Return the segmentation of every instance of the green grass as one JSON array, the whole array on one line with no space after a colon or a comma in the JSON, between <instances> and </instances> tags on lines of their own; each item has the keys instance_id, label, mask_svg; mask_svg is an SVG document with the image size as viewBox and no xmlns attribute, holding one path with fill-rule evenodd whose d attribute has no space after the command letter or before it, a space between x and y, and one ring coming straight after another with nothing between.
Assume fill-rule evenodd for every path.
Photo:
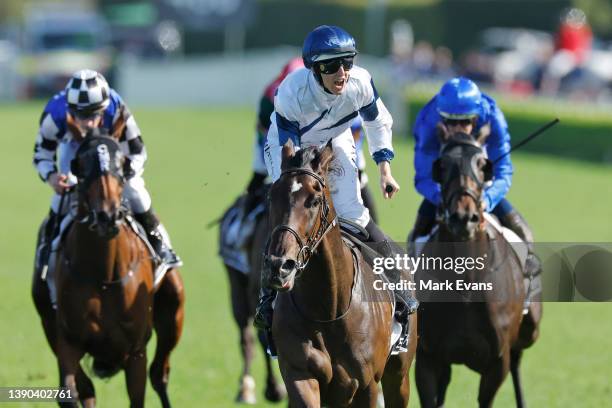
<instances>
[{"instance_id":1,"label":"green grass","mask_svg":"<svg viewBox=\"0 0 612 408\"><path fill-rule=\"evenodd\" d=\"M184 336L172 357L170 395L176 407L232 407L241 368L237 332L231 317L225 272L216 254L216 229L205 229L206 224L216 218L245 185L248 178L255 116L252 110L206 110L192 109L154 110L134 109L149 151L149 160L145 174L154 204L170 232L177 249L186 262L183 271L187 298ZM54 386L58 382L56 363L45 339L29 293L35 230L48 209L51 190L39 181L30 163L41 104L0 107L0 122L4 124L4 147L0 176L2 191L0 250L0 288L2 327L0 338L0 386ZM610 304L547 304L539 343L525 353L523 375L528 400L533 407L605 406L612 396L609 380L612 361L609 351L612 309ZM610 168L595 161L532 152L513 155L516 171L509 199L529 220L539 241L612 241ZM420 199L412 188L412 146L404 139L397 137L393 170L403 189L395 200L378 202L384 229L396 240L404 240L413 220ZM474 406L477 394L477 376L463 367L455 367L447 401L449 406ZM128 402L121 373L109 381L95 381L100 406L126 406ZM612 126L591 124L581 120L566 135L585 145L590 138L609 136ZM496 406L505 407L514 406L511 382L508 378L499 394ZM263 358L257 354L254 372L259 387L263 382ZM530 127L531 123L518 117L509 117L511 128ZM159 407L157 396L148 385L146 406ZM413 385L412 407L418 406L416 390ZM258 398L263 398L258 386Z\"/></svg>"}]
</instances>

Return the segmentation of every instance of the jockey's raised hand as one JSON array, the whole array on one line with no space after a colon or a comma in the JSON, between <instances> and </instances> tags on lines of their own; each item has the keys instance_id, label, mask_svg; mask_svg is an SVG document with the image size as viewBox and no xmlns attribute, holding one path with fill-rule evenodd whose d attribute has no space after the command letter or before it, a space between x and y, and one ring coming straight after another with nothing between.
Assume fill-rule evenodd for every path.
<instances>
[{"instance_id":1,"label":"jockey's raised hand","mask_svg":"<svg viewBox=\"0 0 612 408\"><path fill-rule=\"evenodd\" d=\"M378 164L380 175L380 185L384 199L388 199L392 198L394 194L400 190L400 187L396 180L392 176L390 164L388 161L383 161Z\"/></svg>"}]
</instances>

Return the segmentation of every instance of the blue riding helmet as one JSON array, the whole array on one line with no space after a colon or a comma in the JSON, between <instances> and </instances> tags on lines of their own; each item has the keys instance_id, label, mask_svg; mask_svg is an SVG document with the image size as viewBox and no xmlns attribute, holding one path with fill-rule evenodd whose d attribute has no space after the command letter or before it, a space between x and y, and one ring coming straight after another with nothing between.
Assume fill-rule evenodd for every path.
<instances>
[{"instance_id":1,"label":"blue riding helmet","mask_svg":"<svg viewBox=\"0 0 612 408\"><path fill-rule=\"evenodd\" d=\"M481 114L481 103L482 95L477 85L472 81L463 77L458 77L450 80L445 83L440 90L437 97L437 109L440 115L446 119L471 119Z\"/></svg>"},{"instance_id":2,"label":"blue riding helmet","mask_svg":"<svg viewBox=\"0 0 612 408\"><path fill-rule=\"evenodd\" d=\"M312 68L314 62L327 60L341 57L354 56L357 54L356 46L354 38L342 28L335 26L323 25L316 28L307 35L303 45L302 56L304 64L308 69Z\"/></svg>"}]
</instances>

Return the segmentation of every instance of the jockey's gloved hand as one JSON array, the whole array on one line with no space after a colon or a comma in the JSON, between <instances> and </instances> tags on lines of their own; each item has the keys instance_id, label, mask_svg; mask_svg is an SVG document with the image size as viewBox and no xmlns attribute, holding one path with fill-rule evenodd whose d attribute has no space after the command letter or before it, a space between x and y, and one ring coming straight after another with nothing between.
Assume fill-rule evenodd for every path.
<instances>
[{"instance_id":1,"label":"jockey's gloved hand","mask_svg":"<svg viewBox=\"0 0 612 408\"><path fill-rule=\"evenodd\" d=\"M57 194L61 194L71 186L68 183L68 176L64 174L53 173L47 178L47 182L51 187Z\"/></svg>"}]
</instances>

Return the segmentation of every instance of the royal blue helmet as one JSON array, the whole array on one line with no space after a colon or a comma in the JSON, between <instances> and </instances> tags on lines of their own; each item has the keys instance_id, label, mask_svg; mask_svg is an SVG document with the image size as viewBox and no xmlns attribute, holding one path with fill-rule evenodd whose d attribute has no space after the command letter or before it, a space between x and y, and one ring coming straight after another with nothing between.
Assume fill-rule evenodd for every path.
<instances>
[{"instance_id":1,"label":"royal blue helmet","mask_svg":"<svg viewBox=\"0 0 612 408\"><path fill-rule=\"evenodd\" d=\"M308 34L303 44L302 57L305 65L308 69L312 68L314 62L349 56L355 56L357 52L354 38L342 28L335 26L323 25L316 28Z\"/></svg>"},{"instance_id":2,"label":"royal blue helmet","mask_svg":"<svg viewBox=\"0 0 612 408\"><path fill-rule=\"evenodd\" d=\"M481 103L482 95L477 85L472 81L463 77L458 77L450 80L445 83L440 90L437 97L437 110L442 117L448 119L470 119L478 116L481 112Z\"/></svg>"}]
</instances>

